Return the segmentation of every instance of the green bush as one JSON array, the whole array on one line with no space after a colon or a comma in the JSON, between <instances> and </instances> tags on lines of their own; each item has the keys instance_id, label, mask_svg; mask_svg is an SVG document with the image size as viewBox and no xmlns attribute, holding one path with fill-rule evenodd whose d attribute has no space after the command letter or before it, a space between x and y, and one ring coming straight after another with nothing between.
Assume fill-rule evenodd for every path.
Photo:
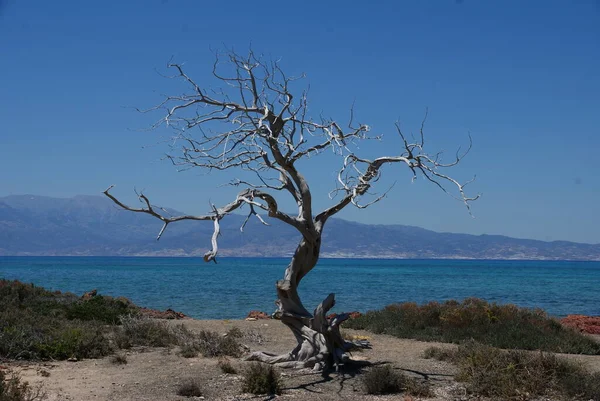
<instances>
[{"instance_id":1,"label":"green bush","mask_svg":"<svg viewBox=\"0 0 600 401\"><path fill-rule=\"evenodd\" d=\"M108 337L110 331L104 325L117 323L119 317L127 313L135 313L136 307L120 299L116 300L109 297L97 296L84 300L71 293L52 292L30 284L25 284L18 281L0 280L0 357L15 359L42 359L93 358L100 357L111 353Z\"/></svg>"},{"instance_id":2,"label":"green bush","mask_svg":"<svg viewBox=\"0 0 600 401\"><path fill-rule=\"evenodd\" d=\"M123 349L127 349L133 346L166 347L183 343L193 335L181 325L177 326L172 326L165 322L147 317L129 316L125 316L121 318L121 326L116 328L114 340L118 347Z\"/></svg>"},{"instance_id":3,"label":"green bush","mask_svg":"<svg viewBox=\"0 0 600 401\"><path fill-rule=\"evenodd\" d=\"M279 395L282 391L281 387L282 385L280 375L272 366L259 363L253 363L243 372L242 391L245 393L249 393L257 395L266 394L274 394Z\"/></svg>"},{"instance_id":4,"label":"green bush","mask_svg":"<svg viewBox=\"0 0 600 401\"><path fill-rule=\"evenodd\" d=\"M375 395L394 394L405 392L411 395L423 397L428 397L432 395L429 385L423 382L420 382L413 378L411 378L400 372L396 372L389 364L372 368L367 373L362 376L362 382L366 393Z\"/></svg>"},{"instance_id":5,"label":"green bush","mask_svg":"<svg viewBox=\"0 0 600 401\"><path fill-rule=\"evenodd\" d=\"M93 297L88 300L73 303L67 310L67 319L77 319L85 321L93 320L109 324L118 324L122 316L132 313L129 305L121 300L98 295Z\"/></svg>"},{"instance_id":6,"label":"green bush","mask_svg":"<svg viewBox=\"0 0 600 401\"><path fill-rule=\"evenodd\" d=\"M429 351L430 356L443 360L450 360L458 366L459 372L456 376L456 380L467 383L467 390L472 394L506 400L513 399L524 400L537 398L541 396L552 396L557 395L570 400L578 399L600 401L600 373L589 373L579 364L549 353L518 350L510 350L506 351L471 341L459 346L456 351Z\"/></svg>"},{"instance_id":7,"label":"green bush","mask_svg":"<svg viewBox=\"0 0 600 401\"><path fill-rule=\"evenodd\" d=\"M125 299L117 299L110 297L98 295L85 300L71 293L52 292L31 284L25 284L18 281L12 281L1 279L0 284L0 311L17 311L36 316L42 316L68 320L97 321L109 324L118 324L120 316L137 313L138 308Z\"/></svg>"},{"instance_id":8,"label":"green bush","mask_svg":"<svg viewBox=\"0 0 600 401\"><path fill-rule=\"evenodd\" d=\"M600 355L600 343L573 330L562 326L557 320L548 317L541 309L532 310L511 305L499 305L471 297L462 302L448 301L443 303L433 302L422 305L407 303L389 305L382 310L369 312L360 317L347 321L344 326L356 329L365 329L377 333L389 334L401 338L412 338L424 341L433 341L457 343L470 339L499 348L551 351L556 352Z\"/></svg>"},{"instance_id":9,"label":"green bush","mask_svg":"<svg viewBox=\"0 0 600 401\"><path fill-rule=\"evenodd\" d=\"M0 357L15 359L25 359L29 360L44 359L52 359L63 360L71 357L82 358L97 358L111 353L108 339L102 326L94 322L87 322L71 321L32 315L26 313L19 319L1 319L7 313L0 313Z\"/></svg>"}]
</instances>

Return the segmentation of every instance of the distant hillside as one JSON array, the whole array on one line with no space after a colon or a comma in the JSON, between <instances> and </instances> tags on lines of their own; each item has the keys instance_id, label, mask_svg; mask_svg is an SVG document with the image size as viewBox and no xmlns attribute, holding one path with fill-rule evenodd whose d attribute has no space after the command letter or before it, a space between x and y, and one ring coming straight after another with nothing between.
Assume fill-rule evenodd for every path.
<instances>
[{"instance_id":1,"label":"distant hillside","mask_svg":"<svg viewBox=\"0 0 600 401\"><path fill-rule=\"evenodd\" d=\"M109 200L100 196L81 196L65 199L28 195L0 197L0 255L49 255L192 256L201 255L209 249L212 225L205 222L183 222L171 225L162 239L157 242L155 237L161 226L160 222L150 216L120 210ZM368 225L337 219L327 222L323 242L322 256L328 257L421 258L531 259L582 260L600 260L600 244L592 245L561 241L549 242L519 239L495 235L472 235L435 232L416 227L399 225ZM231 215L222 220L222 234L219 240L220 254L224 256L285 256L291 254L297 245L298 233L276 220L268 220L273 225L265 227L252 218L242 234L239 229L244 217L239 215Z\"/></svg>"}]
</instances>

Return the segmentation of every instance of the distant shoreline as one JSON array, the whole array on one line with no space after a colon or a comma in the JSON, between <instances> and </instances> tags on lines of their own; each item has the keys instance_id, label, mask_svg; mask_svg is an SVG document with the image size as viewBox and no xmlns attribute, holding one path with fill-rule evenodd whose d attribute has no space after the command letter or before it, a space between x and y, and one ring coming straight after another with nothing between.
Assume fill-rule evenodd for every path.
<instances>
[{"instance_id":1,"label":"distant shoreline","mask_svg":"<svg viewBox=\"0 0 600 401\"><path fill-rule=\"evenodd\" d=\"M481 258L459 257L442 257L420 258L382 257L360 256L321 256L320 259L335 260L370 260L374 261L378 260L387 261L441 261L445 260L452 261L488 261L509 262L513 261L518 262L569 262L584 263L588 262L595 263L600 263L600 258L596 259L565 259L543 258ZM0 254L0 258L101 258L129 258L166 259L202 259L202 255L104 255L74 255L70 254L60 255L50 255L4 254ZM224 259L288 259L293 255L285 256L233 256L229 255L217 257L217 261Z\"/></svg>"}]
</instances>

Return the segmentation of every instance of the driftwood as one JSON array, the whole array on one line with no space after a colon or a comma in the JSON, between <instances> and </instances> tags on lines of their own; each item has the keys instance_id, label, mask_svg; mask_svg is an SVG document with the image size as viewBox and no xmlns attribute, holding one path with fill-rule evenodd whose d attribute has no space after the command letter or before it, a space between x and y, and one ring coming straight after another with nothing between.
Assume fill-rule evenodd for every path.
<instances>
[{"instance_id":1,"label":"driftwood","mask_svg":"<svg viewBox=\"0 0 600 401\"><path fill-rule=\"evenodd\" d=\"M298 345L286 355L275 355L264 352L253 353L248 359L271 363L284 367L322 369L343 364L349 357L348 352L357 347L369 347L367 342L352 343L343 340L340 334L340 324L349 317L343 314L327 320L326 314L335 304L334 294L330 294L311 314L301 302L298 292L300 281L318 264L323 230L328 219L349 205L365 208L381 200L386 194L372 196L370 201L360 202L379 178L383 167L398 164L412 170L413 178L422 177L469 206L479 196L467 197L463 185L443 171L457 165L468 152L458 153L448 164L441 161L441 153L431 155L426 153L422 120L419 139L409 142L397 123L394 128L404 144L400 154L372 159L361 158L355 151L357 143L369 139L379 140L381 136L370 136L370 126L355 123L352 109L348 126L344 129L334 120L323 118L315 120L308 117L307 92L301 92L299 96L292 95L291 87L296 78L286 76L277 62L266 62L251 52L245 58L231 52L223 56L218 54L213 70L213 75L225 85L225 89L210 91L202 88L185 73L182 64L168 64L176 72L172 78L183 80L191 91L186 94L166 97L162 103L143 112L163 111L162 117L151 127L168 126L174 130L173 147L167 158L180 169L197 168L216 171L234 169L252 173L256 180L236 179L230 185L244 188L232 202L220 208L213 206L211 212L205 215L168 216L165 210L154 206L144 194L138 194L142 205L137 209L121 202L110 193L111 186L103 193L119 206L130 211L149 214L164 222L157 239L163 235L169 224L183 220L213 220L212 249L204 255L205 262L216 261L220 220L230 213L245 206L250 210L241 230L253 215L266 225L267 223L257 212L265 212L270 216L294 227L300 235L300 242L281 280L276 283L277 309L272 315L292 330ZM303 175L296 169L296 162L327 150L340 159L340 167L337 176L338 185L330 194L334 204L319 213L314 213L311 190ZM287 193L297 204L297 213L293 215L280 211L274 193Z\"/></svg>"}]
</instances>

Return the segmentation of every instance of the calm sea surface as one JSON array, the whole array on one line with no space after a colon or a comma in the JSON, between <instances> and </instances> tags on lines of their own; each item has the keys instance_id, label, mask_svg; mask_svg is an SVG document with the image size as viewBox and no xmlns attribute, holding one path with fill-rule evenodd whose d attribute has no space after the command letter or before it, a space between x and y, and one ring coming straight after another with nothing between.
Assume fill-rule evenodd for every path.
<instances>
[{"instance_id":1,"label":"calm sea surface","mask_svg":"<svg viewBox=\"0 0 600 401\"><path fill-rule=\"evenodd\" d=\"M499 303L511 303L527 307L539 307L556 316L571 314L600 315L600 262L488 261L322 259L319 264L301 283L300 292L305 304L310 311L331 292L336 293L337 305L334 311L371 310L396 302L412 301L418 303L476 297ZM171 308L197 318L242 318L251 310L274 311L275 288L274 284L282 275L289 259L271 258L219 258L219 264L207 264L198 258L70 257L0 257L0 278L17 279L55 290L68 291L79 294L96 288L101 294L128 297L138 305L160 309Z\"/></svg>"}]
</instances>

